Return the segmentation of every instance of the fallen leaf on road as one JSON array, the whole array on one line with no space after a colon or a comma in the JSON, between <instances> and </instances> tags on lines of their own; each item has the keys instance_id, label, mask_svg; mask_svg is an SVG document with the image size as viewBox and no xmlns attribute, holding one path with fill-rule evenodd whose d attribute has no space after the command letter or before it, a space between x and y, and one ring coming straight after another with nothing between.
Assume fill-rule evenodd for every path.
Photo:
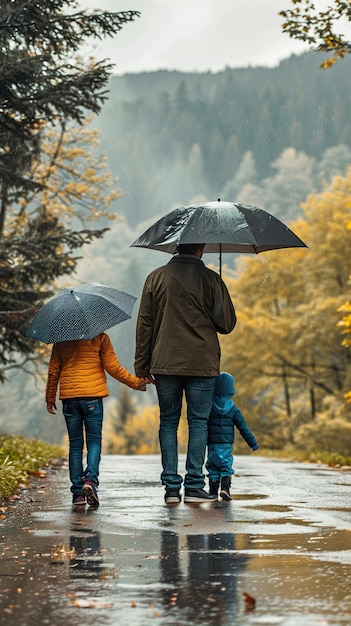
<instances>
[{"instance_id":1,"label":"fallen leaf on road","mask_svg":"<svg viewBox=\"0 0 351 626\"><path fill-rule=\"evenodd\" d=\"M245 606L245 610L247 611L251 611L255 609L256 604L256 600L249 594L245 592L243 592Z\"/></svg>"},{"instance_id":2,"label":"fallen leaf on road","mask_svg":"<svg viewBox=\"0 0 351 626\"><path fill-rule=\"evenodd\" d=\"M47 471L43 470L37 470L33 472L32 475L36 477L40 477L41 478L46 477L47 473Z\"/></svg>"}]
</instances>

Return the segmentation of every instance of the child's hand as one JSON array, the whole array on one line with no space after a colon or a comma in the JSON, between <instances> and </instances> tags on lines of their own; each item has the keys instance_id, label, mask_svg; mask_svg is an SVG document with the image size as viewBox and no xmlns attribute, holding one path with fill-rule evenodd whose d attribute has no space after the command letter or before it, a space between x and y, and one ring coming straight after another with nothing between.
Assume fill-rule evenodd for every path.
<instances>
[{"instance_id":1,"label":"child's hand","mask_svg":"<svg viewBox=\"0 0 351 626\"><path fill-rule=\"evenodd\" d=\"M144 379L141 379L141 381L138 387L138 390L141 391L146 391L146 383Z\"/></svg>"}]
</instances>

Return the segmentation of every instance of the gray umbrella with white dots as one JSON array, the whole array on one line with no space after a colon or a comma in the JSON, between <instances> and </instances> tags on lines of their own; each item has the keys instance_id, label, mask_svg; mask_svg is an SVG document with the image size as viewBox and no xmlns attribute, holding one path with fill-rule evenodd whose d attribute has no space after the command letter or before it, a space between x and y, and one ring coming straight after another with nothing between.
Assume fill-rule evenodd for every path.
<instances>
[{"instance_id":1,"label":"gray umbrella with white dots","mask_svg":"<svg viewBox=\"0 0 351 626\"><path fill-rule=\"evenodd\" d=\"M125 292L96 282L92 282L73 287L64 288L60 292L45 303L31 321L25 332L25 336L36 339L48 344L60 342L93 338L102 332L130 318L136 298Z\"/></svg>"}]
</instances>

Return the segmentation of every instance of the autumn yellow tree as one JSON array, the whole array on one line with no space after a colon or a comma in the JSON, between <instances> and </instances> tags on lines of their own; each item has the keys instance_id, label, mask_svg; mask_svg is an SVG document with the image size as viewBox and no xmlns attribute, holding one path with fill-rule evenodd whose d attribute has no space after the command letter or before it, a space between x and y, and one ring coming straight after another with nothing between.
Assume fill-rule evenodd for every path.
<instances>
[{"instance_id":1,"label":"autumn yellow tree","mask_svg":"<svg viewBox=\"0 0 351 626\"><path fill-rule=\"evenodd\" d=\"M9 230L15 222L16 227L23 227L34 213L41 213L63 221L67 226L76 217L84 227L103 218L114 219L117 215L110 210L111 203L123 194L108 170L106 157L98 153L100 131L91 126L93 118L88 117L79 125L63 121L56 127L46 126L43 121L41 148L41 159L33 162L31 175L36 191L28 191L10 211L6 226Z\"/></svg>"},{"instance_id":2,"label":"autumn yellow tree","mask_svg":"<svg viewBox=\"0 0 351 626\"><path fill-rule=\"evenodd\" d=\"M335 0L326 7L320 8L312 0L292 0L292 7L279 12L284 19L281 29L291 37L308 43L318 52L329 53L328 59L321 63L321 68L327 69L333 66L338 60L342 59L351 52L351 43L344 34L346 23L351 21L350 0ZM339 311L346 313L340 322L346 336L342 342L345 347L350 347L350 340L348 336L351 331L351 305L349 300L340 307ZM351 403L351 391L347 391L345 397ZM347 228L351 228L350 222Z\"/></svg>"},{"instance_id":3,"label":"autumn yellow tree","mask_svg":"<svg viewBox=\"0 0 351 626\"><path fill-rule=\"evenodd\" d=\"M325 52L329 54L327 60L322 63L321 67L325 69L330 67L351 52L351 43L344 34L346 23L351 21L350 0L330 0L328 6L320 7L312 0L292 0L292 7L281 11L280 14L284 19L282 26L282 30L292 38L306 42L314 47L317 52Z\"/></svg>"},{"instance_id":4,"label":"autumn yellow tree","mask_svg":"<svg viewBox=\"0 0 351 626\"><path fill-rule=\"evenodd\" d=\"M341 344L347 348L351 347L351 303L350 299L342 305L339 309L340 312L344 313L343 318L339 321L339 325L342 329L342 332L345 336ZM345 397L347 401L351 403L351 390L346 392ZM351 222L349 222L347 226L348 229L351 230ZM350 277L350 283L351 281L351 275Z\"/></svg>"},{"instance_id":5,"label":"autumn yellow tree","mask_svg":"<svg viewBox=\"0 0 351 626\"><path fill-rule=\"evenodd\" d=\"M308 244L309 248L276 251L243 260L237 276L227 280L238 314L238 324L233 333L222 340L222 368L227 369L237 378L238 401L262 444L271 447L283 447L288 444L311 445L311 439L304 438L305 426L314 424L316 433L321 420L332 420L339 415L339 430L346 428L347 410L344 395L350 387L351 364L349 347L342 347L338 310L348 294L351 256L351 238L346 226L350 219L351 168L345 178L335 178L331 187L318 194L309 196L303 207L305 219L292 224L293 230Z\"/></svg>"}]
</instances>

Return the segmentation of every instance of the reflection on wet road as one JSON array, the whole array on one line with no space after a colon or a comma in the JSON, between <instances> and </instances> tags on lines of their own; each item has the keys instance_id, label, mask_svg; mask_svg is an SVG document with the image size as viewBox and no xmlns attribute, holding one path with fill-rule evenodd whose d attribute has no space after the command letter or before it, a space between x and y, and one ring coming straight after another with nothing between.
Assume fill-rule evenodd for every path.
<instances>
[{"instance_id":1,"label":"reflection on wet road","mask_svg":"<svg viewBox=\"0 0 351 626\"><path fill-rule=\"evenodd\" d=\"M166 507L163 501L163 489L159 483L160 457L103 457L100 489L101 507L97 510L72 511L70 504L67 469L57 470L49 477L45 489L28 491L27 503L18 507L15 525L10 519L1 527L0 616L9 625L49 624L54 625L147 625L155 622L161 626L178 625L238 626L242 625L323 626L349 626L351 622L351 472L314 465L275 461L252 456L235 458L237 474L233 481L233 502ZM244 593L255 599L255 607L246 603Z\"/></svg>"}]
</instances>

